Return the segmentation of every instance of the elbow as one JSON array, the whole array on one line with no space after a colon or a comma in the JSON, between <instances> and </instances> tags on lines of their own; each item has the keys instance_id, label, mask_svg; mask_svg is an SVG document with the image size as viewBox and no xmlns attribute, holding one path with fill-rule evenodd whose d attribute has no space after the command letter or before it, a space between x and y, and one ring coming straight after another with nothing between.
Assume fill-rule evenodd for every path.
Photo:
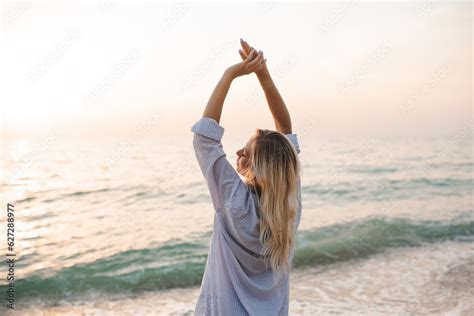
<instances>
[{"instance_id":1,"label":"elbow","mask_svg":"<svg viewBox=\"0 0 474 316\"><path fill-rule=\"evenodd\" d=\"M193 147L196 151L200 146L200 142L201 143L199 139L199 137L195 132L193 135L192 145L193 143Z\"/></svg>"},{"instance_id":2,"label":"elbow","mask_svg":"<svg viewBox=\"0 0 474 316\"><path fill-rule=\"evenodd\" d=\"M291 124L287 125L278 125L277 127L277 131L278 131L284 134L291 134L292 132L292 128Z\"/></svg>"}]
</instances>

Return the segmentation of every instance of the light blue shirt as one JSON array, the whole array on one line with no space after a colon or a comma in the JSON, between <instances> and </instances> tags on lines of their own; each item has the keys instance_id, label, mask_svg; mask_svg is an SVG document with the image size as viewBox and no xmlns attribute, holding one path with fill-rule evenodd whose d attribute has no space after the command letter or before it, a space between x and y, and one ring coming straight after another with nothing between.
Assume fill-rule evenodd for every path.
<instances>
[{"instance_id":1,"label":"light blue shirt","mask_svg":"<svg viewBox=\"0 0 474 316\"><path fill-rule=\"evenodd\" d=\"M273 273L270 267L266 266L262 254L262 246L259 240L259 219L257 199L256 193L243 181L227 159L221 141L225 129L218 124L216 120L208 117L202 117L190 129L194 132L193 145L198 163L206 181L215 211L213 231L209 246L209 252L194 315L288 315L289 283L289 275ZM298 227L301 215L301 182L298 178L298 190L299 206L297 211L295 230ZM296 134L286 134L296 148L298 155L300 150ZM290 251L290 263L292 262L294 247Z\"/></svg>"}]
</instances>

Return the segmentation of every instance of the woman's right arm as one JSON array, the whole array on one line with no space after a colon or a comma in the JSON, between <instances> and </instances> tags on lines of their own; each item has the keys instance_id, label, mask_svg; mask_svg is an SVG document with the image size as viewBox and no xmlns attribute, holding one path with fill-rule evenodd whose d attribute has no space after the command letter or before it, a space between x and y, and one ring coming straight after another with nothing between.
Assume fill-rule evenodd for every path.
<instances>
[{"instance_id":1,"label":"woman's right arm","mask_svg":"<svg viewBox=\"0 0 474 316\"><path fill-rule=\"evenodd\" d=\"M265 62L259 70L255 72L260 83L262 87L270 110L274 119L276 130L281 132L285 134L292 134L292 127L290 115L288 110L269 72ZM248 43L241 39L241 44L244 51L240 53L242 58L244 59L252 49Z\"/></svg>"},{"instance_id":2,"label":"woman's right arm","mask_svg":"<svg viewBox=\"0 0 474 316\"><path fill-rule=\"evenodd\" d=\"M266 66L263 71L257 74L257 77L262 87L270 110L274 119L276 130L281 132L285 134L292 134L292 127L290 115L282 97L281 96Z\"/></svg>"}]
</instances>

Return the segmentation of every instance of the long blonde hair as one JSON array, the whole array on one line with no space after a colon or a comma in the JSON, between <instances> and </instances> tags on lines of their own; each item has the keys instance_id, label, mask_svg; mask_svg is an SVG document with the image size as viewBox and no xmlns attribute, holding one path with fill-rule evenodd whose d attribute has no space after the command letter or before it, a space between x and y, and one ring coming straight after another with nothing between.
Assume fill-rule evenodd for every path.
<instances>
[{"instance_id":1,"label":"long blonde hair","mask_svg":"<svg viewBox=\"0 0 474 316\"><path fill-rule=\"evenodd\" d=\"M257 129L252 137L249 163L243 173L248 183L257 193L260 212L260 241L263 246L263 254L267 266L269 261L273 272L290 272L289 254L294 241L296 231L295 226L296 213L298 205L297 183L300 172L300 162L295 148L289 139L281 132L264 129Z\"/></svg>"}]
</instances>

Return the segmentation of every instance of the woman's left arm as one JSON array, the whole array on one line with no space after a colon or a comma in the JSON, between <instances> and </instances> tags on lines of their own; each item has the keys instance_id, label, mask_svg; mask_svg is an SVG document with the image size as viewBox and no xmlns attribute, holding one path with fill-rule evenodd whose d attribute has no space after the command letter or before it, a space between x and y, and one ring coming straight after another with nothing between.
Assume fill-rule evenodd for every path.
<instances>
[{"instance_id":1,"label":"woman's left arm","mask_svg":"<svg viewBox=\"0 0 474 316\"><path fill-rule=\"evenodd\" d=\"M207 183L212 201L217 212L239 218L243 217L242 210L248 210L245 199L247 195L247 188L236 171L229 162L224 151L221 140L224 133L224 129L219 123L224 101L233 79L243 75L248 74L258 68L262 61L261 54L254 58L257 54L254 51L247 59L241 62L227 68L211 95L204 111L203 117L199 120L191 127L191 131L194 132L193 145L198 163Z\"/></svg>"},{"instance_id":2,"label":"woman's left arm","mask_svg":"<svg viewBox=\"0 0 474 316\"><path fill-rule=\"evenodd\" d=\"M205 109L203 113L203 117L213 118L219 124L222 111L224 101L226 97L231 84L234 78L232 77L230 73L226 70L216 86L209 99Z\"/></svg>"}]
</instances>

